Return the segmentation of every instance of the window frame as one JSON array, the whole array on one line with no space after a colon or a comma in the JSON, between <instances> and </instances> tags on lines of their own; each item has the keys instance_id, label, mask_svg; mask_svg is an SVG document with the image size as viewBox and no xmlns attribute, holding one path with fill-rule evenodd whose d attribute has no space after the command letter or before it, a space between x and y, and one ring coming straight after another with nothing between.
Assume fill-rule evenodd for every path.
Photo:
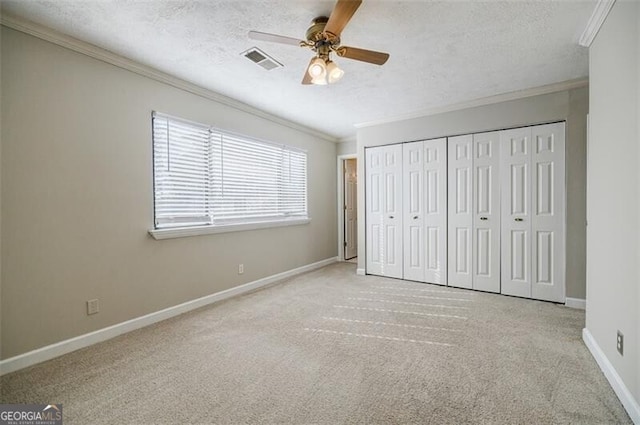
<instances>
[{"instance_id":1,"label":"window frame","mask_svg":"<svg viewBox=\"0 0 640 425\"><path fill-rule=\"evenodd\" d=\"M153 227L147 232L156 240L182 237L272 228L307 224L311 222L308 205L309 180L308 175L308 155L307 150L294 146L268 141L245 135L240 134L225 130L206 124L199 123L152 110L151 118L152 180L153 194ZM208 211L211 222L206 224L158 227L157 212L156 144L154 126L156 117L170 121L174 120L183 125L190 125L201 128L205 126L209 130L208 148L212 150L213 139L212 135L217 134L235 139L284 149L290 152L296 152L304 154L304 210L305 214L297 214L291 215L258 217L254 220L247 219L241 220L226 219L215 222L213 210ZM208 193L213 193L213 183L209 183Z\"/></svg>"}]
</instances>

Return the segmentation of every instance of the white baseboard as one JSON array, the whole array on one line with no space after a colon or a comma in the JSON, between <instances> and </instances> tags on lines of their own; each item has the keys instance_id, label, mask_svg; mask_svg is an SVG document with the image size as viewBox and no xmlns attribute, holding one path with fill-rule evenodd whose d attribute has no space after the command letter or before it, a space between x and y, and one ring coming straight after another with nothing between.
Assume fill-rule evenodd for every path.
<instances>
[{"instance_id":1,"label":"white baseboard","mask_svg":"<svg viewBox=\"0 0 640 425\"><path fill-rule=\"evenodd\" d=\"M573 298L566 297L565 302L565 306L571 308L586 310L586 301L585 299Z\"/></svg>"},{"instance_id":2,"label":"white baseboard","mask_svg":"<svg viewBox=\"0 0 640 425\"><path fill-rule=\"evenodd\" d=\"M640 406L631 393L613 366L599 346L588 329L584 328L582 333L584 342L612 387L615 393L620 400L635 425L640 425Z\"/></svg>"},{"instance_id":3,"label":"white baseboard","mask_svg":"<svg viewBox=\"0 0 640 425\"><path fill-rule=\"evenodd\" d=\"M356 270L356 274L359 275L364 275L362 276L366 275L365 270L364 268L357 268Z\"/></svg>"},{"instance_id":4,"label":"white baseboard","mask_svg":"<svg viewBox=\"0 0 640 425\"><path fill-rule=\"evenodd\" d=\"M98 330L50 345L13 357L0 361L0 376L24 368L40 363L71 352L115 337L123 334L214 303L255 290L283 279L320 268L338 261L336 256L324 260L280 273L190 301Z\"/></svg>"}]
</instances>

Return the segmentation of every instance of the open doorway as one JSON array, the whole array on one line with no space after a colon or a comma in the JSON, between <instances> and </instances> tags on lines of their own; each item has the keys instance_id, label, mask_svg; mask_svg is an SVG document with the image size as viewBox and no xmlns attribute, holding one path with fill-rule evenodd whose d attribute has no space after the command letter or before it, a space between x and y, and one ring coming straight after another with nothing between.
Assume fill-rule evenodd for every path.
<instances>
[{"instance_id":1,"label":"open doorway","mask_svg":"<svg viewBox=\"0 0 640 425\"><path fill-rule=\"evenodd\" d=\"M356 262L357 256L357 163L357 159L355 155L346 155L338 157L338 172L339 176L338 180L339 232L339 258L344 261Z\"/></svg>"}]
</instances>

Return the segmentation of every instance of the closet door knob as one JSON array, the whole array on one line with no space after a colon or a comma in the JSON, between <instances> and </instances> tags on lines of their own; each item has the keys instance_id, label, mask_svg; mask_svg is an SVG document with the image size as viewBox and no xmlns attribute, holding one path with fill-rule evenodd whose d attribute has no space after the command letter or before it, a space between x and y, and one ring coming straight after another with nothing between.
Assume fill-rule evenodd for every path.
<instances>
[{"instance_id":1,"label":"closet door knob","mask_svg":"<svg viewBox=\"0 0 640 425\"><path fill-rule=\"evenodd\" d=\"M479 219L484 221L489 219L486 217L479 217L481 218Z\"/></svg>"},{"instance_id":2,"label":"closet door knob","mask_svg":"<svg viewBox=\"0 0 640 425\"><path fill-rule=\"evenodd\" d=\"M414 221L415 220L419 218L419 216L415 215L417 216L413 216Z\"/></svg>"},{"instance_id":3,"label":"closet door knob","mask_svg":"<svg viewBox=\"0 0 640 425\"><path fill-rule=\"evenodd\" d=\"M394 219L394 216L390 215L392 216L389 216L390 219Z\"/></svg>"},{"instance_id":4,"label":"closet door knob","mask_svg":"<svg viewBox=\"0 0 640 425\"><path fill-rule=\"evenodd\" d=\"M515 218L515 221L520 222L524 221L524 219L522 218Z\"/></svg>"}]
</instances>

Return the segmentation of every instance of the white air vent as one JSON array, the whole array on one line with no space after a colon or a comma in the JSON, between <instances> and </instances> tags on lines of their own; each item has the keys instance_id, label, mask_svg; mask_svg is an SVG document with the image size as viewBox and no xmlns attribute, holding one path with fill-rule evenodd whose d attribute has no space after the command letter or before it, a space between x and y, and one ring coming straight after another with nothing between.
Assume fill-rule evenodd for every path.
<instances>
[{"instance_id":1,"label":"white air vent","mask_svg":"<svg viewBox=\"0 0 640 425\"><path fill-rule=\"evenodd\" d=\"M267 70L271 70L283 66L280 62L271 57L261 50L256 47L252 47L252 48L242 53L241 54L253 62L257 64Z\"/></svg>"}]
</instances>

